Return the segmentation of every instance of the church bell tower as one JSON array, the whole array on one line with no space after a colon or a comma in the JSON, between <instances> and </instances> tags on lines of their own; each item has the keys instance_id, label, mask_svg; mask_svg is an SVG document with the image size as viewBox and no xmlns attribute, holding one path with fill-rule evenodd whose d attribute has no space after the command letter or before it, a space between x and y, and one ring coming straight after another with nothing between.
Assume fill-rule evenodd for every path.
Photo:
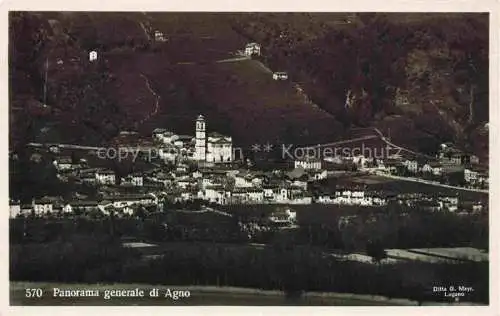
<instances>
[{"instance_id":1,"label":"church bell tower","mask_svg":"<svg viewBox=\"0 0 500 316\"><path fill-rule=\"evenodd\" d=\"M206 159L206 124L203 116L199 115L196 121L195 126L196 135L195 138L195 159L198 161L205 161Z\"/></svg>"}]
</instances>

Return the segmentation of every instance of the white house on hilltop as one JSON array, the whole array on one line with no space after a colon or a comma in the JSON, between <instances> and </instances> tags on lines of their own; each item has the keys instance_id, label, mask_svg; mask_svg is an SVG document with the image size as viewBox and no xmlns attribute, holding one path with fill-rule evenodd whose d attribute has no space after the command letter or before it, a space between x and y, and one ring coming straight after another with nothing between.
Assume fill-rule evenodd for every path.
<instances>
[{"instance_id":1,"label":"white house on hilltop","mask_svg":"<svg viewBox=\"0 0 500 316\"><path fill-rule=\"evenodd\" d=\"M159 30L155 30L154 35L155 41L159 42L163 42L167 41L167 39L164 34L160 31Z\"/></svg>"},{"instance_id":2,"label":"white house on hilltop","mask_svg":"<svg viewBox=\"0 0 500 316\"><path fill-rule=\"evenodd\" d=\"M97 52L95 51L91 51L89 54L89 61L92 62L97 60L98 56Z\"/></svg>"},{"instance_id":3,"label":"white house on hilltop","mask_svg":"<svg viewBox=\"0 0 500 316\"><path fill-rule=\"evenodd\" d=\"M255 55L260 56L261 52L261 46L257 43L251 42L253 43L250 43L246 44L245 49L245 54L246 56L250 56Z\"/></svg>"},{"instance_id":4,"label":"white house on hilltop","mask_svg":"<svg viewBox=\"0 0 500 316\"><path fill-rule=\"evenodd\" d=\"M276 80L287 80L288 78L288 74L285 72L274 72L273 75L273 79Z\"/></svg>"}]
</instances>

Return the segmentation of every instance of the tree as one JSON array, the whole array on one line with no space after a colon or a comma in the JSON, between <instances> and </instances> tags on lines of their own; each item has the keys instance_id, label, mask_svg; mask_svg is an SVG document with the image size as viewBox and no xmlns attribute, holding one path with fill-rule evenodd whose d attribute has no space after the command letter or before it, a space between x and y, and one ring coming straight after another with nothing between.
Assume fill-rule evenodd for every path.
<instances>
[{"instance_id":1,"label":"tree","mask_svg":"<svg viewBox=\"0 0 500 316\"><path fill-rule=\"evenodd\" d=\"M379 240L371 241L372 240L368 241L366 247L366 251L367 255L371 256L373 261L378 264L383 259L387 258L387 254L382 244Z\"/></svg>"}]
</instances>

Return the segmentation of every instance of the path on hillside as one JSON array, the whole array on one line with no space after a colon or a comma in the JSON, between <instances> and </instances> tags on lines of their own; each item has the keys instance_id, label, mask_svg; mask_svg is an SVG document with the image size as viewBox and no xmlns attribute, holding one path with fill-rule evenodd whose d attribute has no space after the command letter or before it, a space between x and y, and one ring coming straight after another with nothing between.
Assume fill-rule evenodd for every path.
<instances>
[{"instance_id":1,"label":"path on hillside","mask_svg":"<svg viewBox=\"0 0 500 316\"><path fill-rule=\"evenodd\" d=\"M219 63L236 62L241 61L248 60L251 58L247 56L243 56L241 57L237 57L229 58L215 61L217 62L215 63Z\"/></svg>"},{"instance_id":2,"label":"path on hillside","mask_svg":"<svg viewBox=\"0 0 500 316\"><path fill-rule=\"evenodd\" d=\"M139 22L140 25L149 41L153 40L152 39L151 36L148 31L143 22Z\"/></svg>"},{"instance_id":3,"label":"path on hillside","mask_svg":"<svg viewBox=\"0 0 500 316\"><path fill-rule=\"evenodd\" d=\"M406 181L410 182L414 182L421 183L434 186L447 188L465 191L473 192L484 193L488 194L490 192L488 190L476 189L468 188L457 186L448 185L435 182L418 178L404 177L399 176L391 175L381 172L375 172L375 175L393 179Z\"/></svg>"},{"instance_id":4,"label":"path on hillside","mask_svg":"<svg viewBox=\"0 0 500 316\"><path fill-rule=\"evenodd\" d=\"M380 136L381 140L385 142L388 145L400 150L405 151L411 153L415 155L421 156L430 159L435 159L435 157L430 156L420 153L419 153L407 148L399 146L389 141L378 128L374 127L371 129L373 130Z\"/></svg>"},{"instance_id":5,"label":"path on hillside","mask_svg":"<svg viewBox=\"0 0 500 316\"><path fill-rule=\"evenodd\" d=\"M211 63L223 63L236 62L245 61L250 59L250 57L231 57L233 58L229 58L212 61ZM204 62L184 61L183 61L175 63L178 65L205 65L208 63Z\"/></svg>"},{"instance_id":6,"label":"path on hillside","mask_svg":"<svg viewBox=\"0 0 500 316\"><path fill-rule=\"evenodd\" d=\"M140 76L144 78L148 89L152 94L155 98L155 104L152 111L144 118L138 123L141 124L148 120L153 116L154 116L158 113L159 107L160 96L152 89L149 79L143 74L141 72Z\"/></svg>"},{"instance_id":7,"label":"path on hillside","mask_svg":"<svg viewBox=\"0 0 500 316\"><path fill-rule=\"evenodd\" d=\"M332 116L332 114L328 112L319 106L310 99L309 95L306 94L300 84L295 82L292 82L292 84L298 95L302 98L305 103L322 112L330 116Z\"/></svg>"},{"instance_id":8,"label":"path on hillside","mask_svg":"<svg viewBox=\"0 0 500 316\"><path fill-rule=\"evenodd\" d=\"M257 60L255 61L258 66L263 70L268 73L273 74L273 71L268 67L260 61Z\"/></svg>"}]
</instances>

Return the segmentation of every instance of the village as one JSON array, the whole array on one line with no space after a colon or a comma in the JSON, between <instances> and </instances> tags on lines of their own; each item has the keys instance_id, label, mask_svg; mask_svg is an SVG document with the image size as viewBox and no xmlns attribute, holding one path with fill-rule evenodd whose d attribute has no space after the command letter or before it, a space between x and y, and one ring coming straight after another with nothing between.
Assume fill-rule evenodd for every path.
<instances>
[{"instance_id":1,"label":"village","mask_svg":"<svg viewBox=\"0 0 500 316\"><path fill-rule=\"evenodd\" d=\"M340 206L356 206L370 208L384 207L393 202L408 206L416 206L433 211L474 212L483 210L482 201L460 201L457 194L413 192L397 192L393 190L371 189L362 184L336 185L325 185L328 179L361 175L417 182L453 188L487 192L488 186L488 170L480 165L477 157L458 150L450 143L442 144L438 155L433 159L417 155L404 157L397 154L380 157L352 152L345 154L286 157L286 169L279 165L273 170L259 170L245 155L244 150L233 145L232 137L215 132L207 133L207 121L203 115L199 115L194 122L195 135L181 135L164 128L155 128L148 139L140 136L135 131L122 131L110 147L67 146L60 144L30 144L35 149L31 161L43 160L43 156L50 156L51 166L56 171L58 181L94 188L97 193L94 200L76 192L71 200L58 196L33 197L29 205L13 199L10 204L10 218L32 215L41 216L52 214L89 214L134 216L140 208L161 212L167 202L188 207L193 204L207 206L257 204L295 205L328 204ZM118 161L119 165L128 159L135 165L139 160L146 167L138 171L119 174L102 161ZM260 43L248 43L236 55L246 59L261 55ZM272 80L288 80L288 74L282 71L272 72ZM165 42L169 39L158 30L153 33L155 42ZM291 212L273 217L282 217L284 222L291 223L293 216ZM99 60L97 51L89 51L89 63ZM351 101L349 91L346 97L346 105ZM384 136L380 135L382 142L388 142Z\"/></svg>"},{"instance_id":2,"label":"village","mask_svg":"<svg viewBox=\"0 0 500 316\"><path fill-rule=\"evenodd\" d=\"M478 212L483 209L483 201L471 200L460 200L457 194L413 192L397 192L393 190L371 189L361 184L327 186L328 179L362 176L402 178L406 177L435 184L450 178L450 174L458 175L458 183L464 188L486 189L488 185L487 171L479 169L476 157L465 157L450 144L443 144L436 160L431 162L405 159L395 156L379 159L362 156L300 157L288 162L289 168L263 171L256 169L248 158L244 158L241 150L232 145L232 137L215 132L207 133L207 122L202 114L194 122L195 136L179 135L162 128L153 129L150 139L145 139L132 132L122 132L114 147L85 151L88 157L76 159L73 150L71 155L64 155L61 146L50 144L42 148L37 148L31 159L40 159L44 155L50 154L58 180L64 183L72 182L80 185L95 188L98 198L92 199L86 198L83 194L68 201L59 196L47 196L40 198L33 198L31 204L22 204L18 201L11 201L10 216L44 216L58 214L88 214L134 216L140 209L161 212L166 204L189 208L194 206L215 207L223 205L272 204L289 206L319 204L368 208L380 208L394 202L400 205L412 206L434 211L445 211L463 213ZM134 164L140 160L148 168L121 176L110 168L92 166L90 160L99 163L109 160L125 160L131 158ZM295 216L289 208L271 216L277 222L292 224Z\"/></svg>"},{"instance_id":3,"label":"village","mask_svg":"<svg viewBox=\"0 0 500 316\"><path fill-rule=\"evenodd\" d=\"M105 289L177 286L193 292L189 305L236 305L235 297L245 305L371 305L389 305L396 300L405 300L405 305L488 304L490 236L489 169L488 54L489 14L435 13L431 14L320 12L48 12L10 12L9 17L9 272L11 305L58 304L53 296L35 300L27 296L26 287L49 294L54 286L59 289L88 288ZM166 305L163 300L117 297L114 305ZM96 300L71 298L62 305L101 304ZM441 290L453 286L463 293Z\"/></svg>"}]
</instances>

